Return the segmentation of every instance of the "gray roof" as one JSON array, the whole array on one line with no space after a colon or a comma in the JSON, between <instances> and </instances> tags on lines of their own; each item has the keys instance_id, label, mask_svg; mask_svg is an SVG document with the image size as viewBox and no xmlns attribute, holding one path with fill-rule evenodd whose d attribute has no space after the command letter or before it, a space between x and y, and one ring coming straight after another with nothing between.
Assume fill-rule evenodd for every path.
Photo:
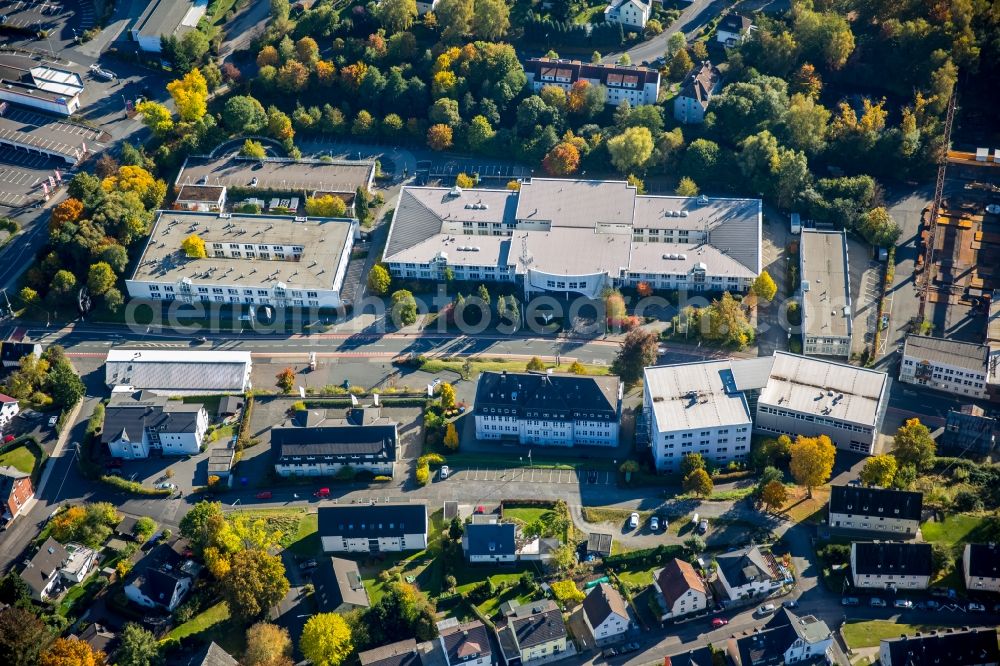
<instances>
[{"instance_id":1,"label":"gray roof","mask_svg":"<svg viewBox=\"0 0 1000 666\"><path fill-rule=\"evenodd\" d=\"M323 161L319 160L279 158L269 158L263 161L236 155L229 155L219 158L189 157L175 180L175 185L195 184L204 179L206 185L222 185L231 188L249 188L253 178L257 178L256 190L266 192L304 192L310 195L315 192L323 192L354 195L358 187L368 188L374 176L375 161L369 160L357 161L351 160Z\"/></svg>"},{"instance_id":2,"label":"gray roof","mask_svg":"<svg viewBox=\"0 0 1000 666\"><path fill-rule=\"evenodd\" d=\"M995 543L980 544L966 544L965 548L969 554L969 576L978 577L1000 579L1000 547Z\"/></svg>"},{"instance_id":3,"label":"gray roof","mask_svg":"<svg viewBox=\"0 0 1000 666\"><path fill-rule=\"evenodd\" d=\"M176 589L188 576L158 567L149 567L140 575L136 577L135 582L144 596L165 608L169 605L174 595Z\"/></svg>"},{"instance_id":4,"label":"gray roof","mask_svg":"<svg viewBox=\"0 0 1000 666\"><path fill-rule=\"evenodd\" d=\"M890 518L900 520L920 520L922 509L922 493L916 492L871 487L849 486L835 486L831 488L829 507L830 513L858 515Z\"/></svg>"},{"instance_id":5,"label":"gray roof","mask_svg":"<svg viewBox=\"0 0 1000 666\"><path fill-rule=\"evenodd\" d=\"M929 543L876 542L853 542L855 568L854 575L888 575L929 576L933 573L932 560L932 547Z\"/></svg>"},{"instance_id":6,"label":"gray roof","mask_svg":"<svg viewBox=\"0 0 1000 666\"><path fill-rule=\"evenodd\" d=\"M371 605L359 571L357 562L337 557L329 557L322 560L311 577L315 586L315 596L321 612L330 612L338 610L345 604L355 607L367 608Z\"/></svg>"},{"instance_id":7,"label":"gray roof","mask_svg":"<svg viewBox=\"0 0 1000 666\"><path fill-rule=\"evenodd\" d=\"M457 663L461 663L492 654L489 635L483 623L477 620L441 629L440 634L449 664L453 666Z\"/></svg>"},{"instance_id":8,"label":"gray roof","mask_svg":"<svg viewBox=\"0 0 1000 666\"><path fill-rule=\"evenodd\" d=\"M324 412L313 410L304 410L272 429L270 435L271 446L278 457L279 463L295 464L302 455L337 460L349 460L364 457L394 462L396 455L397 423L387 418L370 418L362 423L358 418L364 418L365 410L352 410L347 418L336 417L334 411Z\"/></svg>"},{"instance_id":9,"label":"gray roof","mask_svg":"<svg viewBox=\"0 0 1000 666\"><path fill-rule=\"evenodd\" d=\"M892 666L926 666L932 664L951 666L969 666L987 664L995 664L1000 662L1000 649L997 642L996 627L981 627L970 629L955 629L951 628L895 638L881 641L888 649Z\"/></svg>"},{"instance_id":10,"label":"gray roof","mask_svg":"<svg viewBox=\"0 0 1000 666\"><path fill-rule=\"evenodd\" d=\"M710 99L721 83L721 72L706 59L687 76L678 96L694 99L703 109L707 109Z\"/></svg>"},{"instance_id":11,"label":"gray roof","mask_svg":"<svg viewBox=\"0 0 1000 666\"><path fill-rule=\"evenodd\" d=\"M740 587L750 582L764 579L773 580L777 578L777 573L773 568L767 557L761 552L758 546L754 545L743 549L722 554L716 556L716 560L719 566L719 572L732 587Z\"/></svg>"},{"instance_id":12,"label":"gray roof","mask_svg":"<svg viewBox=\"0 0 1000 666\"><path fill-rule=\"evenodd\" d=\"M142 395L137 399L117 393L107 406L101 440L105 444L117 441L121 438L130 441L140 441L143 432L148 429L166 433L193 433L197 431L199 414L204 409L202 404L190 404L170 400L165 397Z\"/></svg>"},{"instance_id":13,"label":"gray roof","mask_svg":"<svg viewBox=\"0 0 1000 666\"><path fill-rule=\"evenodd\" d=\"M807 336L822 336L845 337L852 335L852 307L846 238L846 231L822 231L803 229L800 242L801 286L803 301L803 330Z\"/></svg>"},{"instance_id":14,"label":"gray roof","mask_svg":"<svg viewBox=\"0 0 1000 666\"><path fill-rule=\"evenodd\" d=\"M271 288L277 283L285 284L288 290L305 289L339 289L345 255L351 247L355 223L349 218L296 217L290 216L208 213L188 211L160 211L146 246L130 280L140 282L177 283L186 282L193 287L224 284L250 288ZM263 245L301 248L300 259L265 259L242 257L214 256L213 244L218 244L228 253L230 244L251 244L260 252ZM182 242L194 233L205 242L208 256L204 258L190 258L182 249Z\"/></svg>"},{"instance_id":15,"label":"gray roof","mask_svg":"<svg viewBox=\"0 0 1000 666\"><path fill-rule=\"evenodd\" d=\"M189 666L238 666L238 661L226 652L226 651L213 641L207 646L201 650L199 650L189 663Z\"/></svg>"},{"instance_id":16,"label":"gray roof","mask_svg":"<svg viewBox=\"0 0 1000 666\"><path fill-rule=\"evenodd\" d=\"M644 369L644 390L650 397L654 417L660 430L686 430L709 427L751 425L750 409L744 394L736 389L730 361L724 360L649 367Z\"/></svg>"},{"instance_id":17,"label":"gray roof","mask_svg":"<svg viewBox=\"0 0 1000 666\"><path fill-rule=\"evenodd\" d=\"M743 391L761 389L767 384L773 367L774 356L764 356L755 358L743 359L731 359L731 368L733 379L738 390Z\"/></svg>"},{"instance_id":18,"label":"gray roof","mask_svg":"<svg viewBox=\"0 0 1000 666\"><path fill-rule=\"evenodd\" d=\"M62 567L69 557L67 549L60 543L50 536L43 544L20 573L21 579L37 594L41 594L55 572Z\"/></svg>"},{"instance_id":19,"label":"gray roof","mask_svg":"<svg viewBox=\"0 0 1000 666\"><path fill-rule=\"evenodd\" d=\"M466 526L463 538L463 546L467 556L489 555L496 556L514 555L516 548L515 538L516 534L516 526L510 522L502 524L471 524Z\"/></svg>"},{"instance_id":20,"label":"gray roof","mask_svg":"<svg viewBox=\"0 0 1000 666\"><path fill-rule=\"evenodd\" d=\"M229 395L227 396L223 396L219 402L218 411L219 415L237 414L244 407L244 398L241 396Z\"/></svg>"},{"instance_id":21,"label":"gray roof","mask_svg":"<svg viewBox=\"0 0 1000 666\"><path fill-rule=\"evenodd\" d=\"M517 642L521 650L537 645L566 637L567 632L560 610L553 605L529 604L518 609L518 616L510 621L511 626L517 638ZM519 612L527 608L523 615Z\"/></svg>"},{"instance_id":22,"label":"gray roof","mask_svg":"<svg viewBox=\"0 0 1000 666\"><path fill-rule=\"evenodd\" d=\"M117 348L109 351L105 363L106 382L109 386L126 385L139 389L144 389L183 392L198 391L242 391L247 388L251 364L251 352L233 351L214 351L142 349L138 350Z\"/></svg>"},{"instance_id":23,"label":"gray roof","mask_svg":"<svg viewBox=\"0 0 1000 666\"><path fill-rule=\"evenodd\" d=\"M591 589L582 602L583 611L586 615L592 627L597 627L611 615L616 614L628 622L629 617L627 608L624 599L617 589L607 583L601 583Z\"/></svg>"},{"instance_id":24,"label":"gray roof","mask_svg":"<svg viewBox=\"0 0 1000 666\"><path fill-rule=\"evenodd\" d=\"M197 18L204 13L205 1L197 3L192 0L151 0L146 8L132 27L132 31L143 36L174 36L179 38L186 32L197 26ZM196 5L200 5L201 9L200 13L195 9Z\"/></svg>"},{"instance_id":25,"label":"gray roof","mask_svg":"<svg viewBox=\"0 0 1000 666\"><path fill-rule=\"evenodd\" d=\"M604 533L591 533L588 535L587 552L595 553L606 556L611 554L612 550L613 535Z\"/></svg>"},{"instance_id":26,"label":"gray roof","mask_svg":"<svg viewBox=\"0 0 1000 666\"><path fill-rule=\"evenodd\" d=\"M342 536L346 538L403 536L409 534L426 534L428 524L426 504L421 503L400 503L396 504L374 504L321 506L318 510L318 528L320 536Z\"/></svg>"},{"instance_id":27,"label":"gray roof","mask_svg":"<svg viewBox=\"0 0 1000 666\"><path fill-rule=\"evenodd\" d=\"M904 350L904 357L914 358L917 362L926 361L934 365L947 365L966 369L986 374L990 348L986 345L947 339L916 335L907 335Z\"/></svg>"},{"instance_id":28,"label":"gray roof","mask_svg":"<svg viewBox=\"0 0 1000 666\"><path fill-rule=\"evenodd\" d=\"M477 385L475 404L475 414L502 413L502 409L510 409L512 414L525 418L546 413L548 418L559 420L573 420L586 413L590 419L609 421L618 419L618 397L620 382L617 376L582 376L578 375L535 372L516 373L515 372L481 372Z\"/></svg>"},{"instance_id":29,"label":"gray roof","mask_svg":"<svg viewBox=\"0 0 1000 666\"><path fill-rule=\"evenodd\" d=\"M420 666L421 662L418 647L415 639L410 638L405 640L358 653L358 657L362 666Z\"/></svg>"}]
</instances>

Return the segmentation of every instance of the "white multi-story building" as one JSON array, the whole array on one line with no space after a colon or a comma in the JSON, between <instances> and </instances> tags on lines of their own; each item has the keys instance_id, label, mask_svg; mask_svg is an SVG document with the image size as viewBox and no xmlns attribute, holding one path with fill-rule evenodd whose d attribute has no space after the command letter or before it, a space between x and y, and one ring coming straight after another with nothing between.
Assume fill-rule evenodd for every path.
<instances>
[{"instance_id":1,"label":"white multi-story building","mask_svg":"<svg viewBox=\"0 0 1000 666\"><path fill-rule=\"evenodd\" d=\"M830 650L833 642L833 635L826 623L811 615L797 616L786 608L781 608L763 627L733 636L726 641L727 651L734 666L758 666L774 664L819 663L834 663Z\"/></svg>"},{"instance_id":2,"label":"white multi-story building","mask_svg":"<svg viewBox=\"0 0 1000 666\"><path fill-rule=\"evenodd\" d=\"M113 457L128 459L147 459L153 449L165 456L193 455L199 453L209 424L209 417L203 405L170 400L162 396L153 396L140 393L134 397L126 393L114 393L107 407L101 439Z\"/></svg>"},{"instance_id":3,"label":"white multi-story building","mask_svg":"<svg viewBox=\"0 0 1000 666\"><path fill-rule=\"evenodd\" d=\"M933 574L932 557L932 547L929 543L875 542L852 542L850 555L852 584L858 588L881 589L927 589Z\"/></svg>"},{"instance_id":4,"label":"white multi-story building","mask_svg":"<svg viewBox=\"0 0 1000 666\"><path fill-rule=\"evenodd\" d=\"M654 573L654 586L661 596L663 602L661 620L677 618L706 609L708 604L708 597L705 584L690 563L675 558L666 563L664 567Z\"/></svg>"},{"instance_id":5,"label":"white multi-story building","mask_svg":"<svg viewBox=\"0 0 1000 666\"><path fill-rule=\"evenodd\" d=\"M235 305L268 305L276 307L320 307L337 308L342 306L341 293L358 221L351 219L316 218L179 211L160 211L140 260L126 286L131 297L156 301L200 302ZM206 257L190 257L181 245L192 236L203 241Z\"/></svg>"},{"instance_id":6,"label":"white multi-story building","mask_svg":"<svg viewBox=\"0 0 1000 666\"><path fill-rule=\"evenodd\" d=\"M321 506L318 510L318 529L324 552L384 552L422 550L427 547L428 523L426 505L421 503L350 505Z\"/></svg>"},{"instance_id":7,"label":"white multi-story building","mask_svg":"<svg viewBox=\"0 0 1000 666\"><path fill-rule=\"evenodd\" d=\"M846 231L822 231L807 229L801 232L800 247L800 301L802 305L802 337L804 354L841 357L850 357L852 342L852 309Z\"/></svg>"},{"instance_id":8,"label":"white multi-story building","mask_svg":"<svg viewBox=\"0 0 1000 666\"><path fill-rule=\"evenodd\" d=\"M398 436L398 423L382 416L379 408L351 408L344 419L343 412L312 410L302 410L270 431L270 444L275 456L275 472L281 476L335 476L346 466L355 471L366 471L374 475L393 476Z\"/></svg>"},{"instance_id":9,"label":"white multi-story building","mask_svg":"<svg viewBox=\"0 0 1000 666\"><path fill-rule=\"evenodd\" d=\"M616 106L626 100L633 106L657 104L660 86L660 71L651 68L599 63L585 63L575 60L540 58L530 58L523 64L528 84L535 93L540 92L543 87L553 85L568 91L579 81L584 81L593 86L601 86L606 89L605 104Z\"/></svg>"},{"instance_id":10,"label":"white multi-story building","mask_svg":"<svg viewBox=\"0 0 1000 666\"><path fill-rule=\"evenodd\" d=\"M965 544L962 558L963 574L967 592L986 591L1000 593L1000 547L996 543L978 544Z\"/></svg>"},{"instance_id":11,"label":"white multi-story building","mask_svg":"<svg viewBox=\"0 0 1000 666\"><path fill-rule=\"evenodd\" d=\"M922 517L922 493L872 487L850 486L836 486L831 487L831 495L829 503L829 527L836 529L847 529L882 533L895 538L916 538Z\"/></svg>"},{"instance_id":12,"label":"white multi-story building","mask_svg":"<svg viewBox=\"0 0 1000 666\"><path fill-rule=\"evenodd\" d=\"M716 38L718 42L730 47L734 47L746 39L749 35L754 26L752 22L748 17L732 12L722 18L717 27Z\"/></svg>"},{"instance_id":13,"label":"white multi-story building","mask_svg":"<svg viewBox=\"0 0 1000 666\"><path fill-rule=\"evenodd\" d=\"M630 622L627 605L619 591L608 583L601 583L591 588L582 603L583 611L583 618L592 638L599 644L615 640L625 634L629 628Z\"/></svg>"},{"instance_id":14,"label":"white multi-story building","mask_svg":"<svg viewBox=\"0 0 1000 666\"><path fill-rule=\"evenodd\" d=\"M758 546L752 545L739 550L717 555L718 577L724 588L729 601L738 601L767 595L781 588L788 574L783 571L772 554L761 550Z\"/></svg>"},{"instance_id":15,"label":"white multi-story building","mask_svg":"<svg viewBox=\"0 0 1000 666\"><path fill-rule=\"evenodd\" d=\"M956 666L997 666L1000 662L1000 647L998 647L996 626L973 628L951 628L918 632L914 635L881 640L879 652L879 665L884 666L909 666L929 664Z\"/></svg>"},{"instance_id":16,"label":"white multi-story building","mask_svg":"<svg viewBox=\"0 0 1000 666\"><path fill-rule=\"evenodd\" d=\"M642 32L650 18L651 12L651 5L641 0L612 0L605 9L604 14L606 23L618 23L627 31Z\"/></svg>"},{"instance_id":17,"label":"white multi-story building","mask_svg":"<svg viewBox=\"0 0 1000 666\"><path fill-rule=\"evenodd\" d=\"M636 188L623 181L593 181L533 178L518 190L404 187L395 211L383 259L396 278L444 281L448 269L456 280L483 282L522 282L525 293L577 294L596 299L609 287L647 284L655 289L687 290L693 292L746 292L761 271L761 202L748 199L719 199L639 195Z\"/></svg>"},{"instance_id":18,"label":"white multi-story building","mask_svg":"<svg viewBox=\"0 0 1000 666\"><path fill-rule=\"evenodd\" d=\"M916 335L908 335L905 342L899 377L901 381L960 395L981 398L987 397L987 384L992 383L996 374L997 354L992 354L989 345Z\"/></svg>"},{"instance_id":19,"label":"white multi-story building","mask_svg":"<svg viewBox=\"0 0 1000 666\"><path fill-rule=\"evenodd\" d=\"M553 374L538 372L512 373L482 372L478 382L474 409L477 439L516 441L521 444L561 446L618 446L623 384L614 376L584 376L569 374Z\"/></svg>"},{"instance_id":20,"label":"white multi-story building","mask_svg":"<svg viewBox=\"0 0 1000 666\"><path fill-rule=\"evenodd\" d=\"M650 367L644 370L643 399L644 410L650 430L650 445L657 470L663 472L678 472L684 454L697 453L720 464L743 460L749 453L752 428L751 412L745 396L736 385L729 360Z\"/></svg>"},{"instance_id":21,"label":"white multi-story building","mask_svg":"<svg viewBox=\"0 0 1000 666\"><path fill-rule=\"evenodd\" d=\"M706 59L687 76L674 102L673 110L675 119L679 122L685 124L699 124L704 122L705 113L712 98L719 90L722 84L721 72Z\"/></svg>"}]
</instances>

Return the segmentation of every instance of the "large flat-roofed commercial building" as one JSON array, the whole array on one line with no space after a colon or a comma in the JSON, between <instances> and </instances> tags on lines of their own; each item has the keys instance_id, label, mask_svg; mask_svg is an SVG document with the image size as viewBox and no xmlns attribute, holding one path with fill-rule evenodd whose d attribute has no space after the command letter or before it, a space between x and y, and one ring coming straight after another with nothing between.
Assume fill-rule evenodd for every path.
<instances>
[{"instance_id":1,"label":"large flat-roofed commercial building","mask_svg":"<svg viewBox=\"0 0 1000 666\"><path fill-rule=\"evenodd\" d=\"M146 8L130 28L130 34L141 50L150 53L160 53L162 49L162 38L174 37L180 39L188 32L197 28L198 23L207 10L208 0L150 0Z\"/></svg>"},{"instance_id":2,"label":"large flat-roofed commercial building","mask_svg":"<svg viewBox=\"0 0 1000 666\"><path fill-rule=\"evenodd\" d=\"M849 278L848 252L845 231L832 231L802 230L800 244L800 260L803 354L810 355L849 357L851 353L852 331L852 305Z\"/></svg>"},{"instance_id":3,"label":"large flat-roofed commercial building","mask_svg":"<svg viewBox=\"0 0 1000 666\"><path fill-rule=\"evenodd\" d=\"M226 304L264 304L279 307L338 307L342 306L341 293L357 225L354 219L215 214L180 211L161 211L139 262L126 284L131 298ZM182 248L182 243L193 234L202 240L207 254L206 258L190 258Z\"/></svg>"},{"instance_id":4,"label":"large flat-roofed commercial building","mask_svg":"<svg viewBox=\"0 0 1000 666\"><path fill-rule=\"evenodd\" d=\"M134 349L113 349L108 352L105 365L106 383L109 387L127 386L137 390L148 390L159 395L181 395L215 393L243 393L251 388L252 353L245 351Z\"/></svg>"},{"instance_id":5,"label":"large flat-roofed commercial building","mask_svg":"<svg viewBox=\"0 0 1000 666\"><path fill-rule=\"evenodd\" d=\"M899 378L903 382L920 385L955 394L980 398L987 398L987 386L995 373L996 358L987 345L916 335L908 335L905 342Z\"/></svg>"},{"instance_id":6,"label":"large flat-roofed commercial building","mask_svg":"<svg viewBox=\"0 0 1000 666\"><path fill-rule=\"evenodd\" d=\"M584 63L578 60L539 58L532 58L525 61L524 68L528 84L536 93L546 86L556 86L568 91L577 82L584 81L593 86L603 86L606 90L605 104L616 106L626 100L633 106L656 104L660 87L660 73L657 69L637 66L597 63Z\"/></svg>"},{"instance_id":7,"label":"large flat-roofed commercial building","mask_svg":"<svg viewBox=\"0 0 1000 666\"><path fill-rule=\"evenodd\" d=\"M872 453L886 409L889 380L885 373L785 352L777 352L771 357L709 361L646 368L644 375L644 416L653 455L658 471L676 471L684 454L696 452L721 464L744 459L749 451L748 425L756 433L772 437L784 434L793 437L827 435L837 447L868 454Z\"/></svg>"},{"instance_id":8,"label":"large flat-roofed commercial building","mask_svg":"<svg viewBox=\"0 0 1000 666\"><path fill-rule=\"evenodd\" d=\"M872 455L888 401L889 378L886 373L854 366L776 351L766 386L762 389L757 402L755 431L772 436L786 434L793 437L799 435L812 436L827 435L838 448Z\"/></svg>"},{"instance_id":9,"label":"large flat-roofed commercial building","mask_svg":"<svg viewBox=\"0 0 1000 666\"><path fill-rule=\"evenodd\" d=\"M678 472L683 456L693 452L722 464L745 459L750 449L750 437L753 425L749 406L745 394L736 387L730 361L712 361L646 368L644 372L644 407L651 429L650 443L657 470L663 472Z\"/></svg>"},{"instance_id":10,"label":"large flat-roofed commercial building","mask_svg":"<svg viewBox=\"0 0 1000 666\"><path fill-rule=\"evenodd\" d=\"M393 219L383 259L395 277L441 281L449 268L455 279L486 282L523 281L525 292L551 292L598 297L606 287L647 283L654 288L710 292L746 292L761 270L761 204L759 200L644 196L625 181L592 181L535 178L522 184L520 191L425 187L403 187Z\"/></svg>"},{"instance_id":11,"label":"large flat-roofed commercial building","mask_svg":"<svg viewBox=\"0 0 1000 666\"><path fill-rule=\"evenodd\" d=\"M84 89L84 84L80 75L71 71L40 64L36 61L23 56L9 55L1 55L0 60L0 100L22 105L49 112L66 116L73 114L80 109L80 95Z\"/></svg>"}]
</instances>

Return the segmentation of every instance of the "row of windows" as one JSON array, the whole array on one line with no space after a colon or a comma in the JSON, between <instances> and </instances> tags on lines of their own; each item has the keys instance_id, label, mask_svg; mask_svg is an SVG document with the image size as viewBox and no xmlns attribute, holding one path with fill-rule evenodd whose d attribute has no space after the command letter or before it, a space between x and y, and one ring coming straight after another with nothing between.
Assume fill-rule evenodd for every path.
<instances>
[{"instance_id":1,"label":"row of windows","mask_svg":"<svg viewBox=\"0 0 1000 666\"><path fill-rule=\"evenodd\" d=\"M217 295L210 297L207 295L200 295L198 300L207 301L213 301L219 303L246 303L251 304L255 303L268 304L272 301L269 297L239 296L229 296ZM300 298L291 300L292 306L319 306L319 299L312 299L306 300ZM151 299L158 300L172 300L176 299L176 294L163 294L154 292L149 295Z\"/></svg>"},{"instance_id":2,"label":"row of windows","mask_svg":"<svg viewBox=\"0 0 1000 666\"><path fill-rule=\"evenodd\" d=\"M850 431L868 433L872 432L872 428L858 426L858 425L846 423L826 417L807 414L771 407L764 405L759 405L757 409L761 412L792 419L806 421Z\"/></svg>"},{"instance_id":3,"label":"row of windows","mask_svg":"<svg viewBox=\"0 0 1000 666\"><path fill-rule=\"evenodd\" d=\"M583 289L587 287L586 281L571 281L567 282L565 281L547 280L546 286L549 288L564 289Z\"/></svg>"},{"instance_id":4,"label":"row of windows","mask_svg":"<svg viewBox=\"0 0 1000 666\"><path fill-rule=\"evenodd\" d=\"M218 294L227 293L232 295L236 295L240 293L240 289L236 288L228 288L214 287L210 291L214 294ZM258 295L265 296L270 294L270 290L264 289L259 289L243 288L243 295ZM163 291L169 293L174 291L174 285L163 285ZM160 291L160 285L149 285L149 292L156 292ZM318 297L318 291L306 291L306 296L312 298ZM198 292L204 294L209 292L209 288L200 286L196 288ZM303 293L299 290L292 290L290 294L294 297L301 297ZM276 294L280 296L284 295L284 290L276 290Z\"/></svg>"},{"instance_id":5,"label":"row of windows","mask_svg":"<svg viewBox=\"0 0 1000 666\"><path fill-rule=\"evenodd\" d=\"M227 249L236 250L266 251L270 249L274 251L281 252L285 251L286 246L280 245L275 245L271 246L264 244L249 244L229 243ZM292 246L291 251L294 253L302 253L304 248L301 246ZM226 245L222 243L212 243L213 249L223 249Z\"/></svg>"}]
</instances>

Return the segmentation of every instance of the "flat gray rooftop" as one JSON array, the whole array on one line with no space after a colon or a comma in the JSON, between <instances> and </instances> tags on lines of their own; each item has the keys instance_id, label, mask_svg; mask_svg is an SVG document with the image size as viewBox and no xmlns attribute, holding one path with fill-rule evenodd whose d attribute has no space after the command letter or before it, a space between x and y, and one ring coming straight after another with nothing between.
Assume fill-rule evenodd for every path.
<instances>
[{"instance_id":1,"label":"flat gray rooftop","mask_svg":"<svg viewBox=\"0 0 1000 666\"><path fill-rule=\"evenodd\" d=\"M224 185L231 188L250 188L253 179L257 178L256 189L263 191L304 191L310 194L317 191L354 194L358 187L368 187L374 174L374 161L343 161L325 162L317 160L297 160L271 158L262 162L251 159L230 155L216 159L196 157L189 158L177 178L176 185L197 184L204 178L207 185Z\"/></svg>"},{"instance_id":2,"label":"flat gray rooftop","mask_svg":"<svg viewBox=\"0 0 1000 666\"><path fill-rule=\"evenodd\" d=\"M108 137L101 131L68 122L46 115L11 106L0 118L0 143L27 147L63 157L69 161L76 161L82 156L85 146L88 153L94 153L104 149L102 143Z\"/></svg>"},{"instance_id":3,"label":"flat gray rooftop","mask_svg":"<svg viewBox=\"0 0 1000 666\"><path fill-rule=\"evenodd\" d=\"M248 287L270 287L277 282L285 283L289 289L303 288L332 289L343 256L353 232L353 222L348 219L310 218L297 221L292 217L257 215L235 215L223 218L214 213L196 213L177 211L162 211L157 219L142 257L131 279L135 281L174 283L186 278L197 284L236 284ZM212 243L268 244L301 246L303 250L300 261L220 257L212 256ZM203 259L188 258L181 248L183 240L195 233L205 241L209 256Z\"/></svg>"},{"instance_id":4,"label":"flat gray rooftop","mask_svg":"<svg viewBox=\"0 0 1000 666\"><path fill-rule=\"evenodd\" d=\"M846 236L843 231L826 231L802 230L800 246L802 269L801 275L804 304L803 325L807 336L847 337L851 334L852 320Z\"/></svg>"}]
</instances>

